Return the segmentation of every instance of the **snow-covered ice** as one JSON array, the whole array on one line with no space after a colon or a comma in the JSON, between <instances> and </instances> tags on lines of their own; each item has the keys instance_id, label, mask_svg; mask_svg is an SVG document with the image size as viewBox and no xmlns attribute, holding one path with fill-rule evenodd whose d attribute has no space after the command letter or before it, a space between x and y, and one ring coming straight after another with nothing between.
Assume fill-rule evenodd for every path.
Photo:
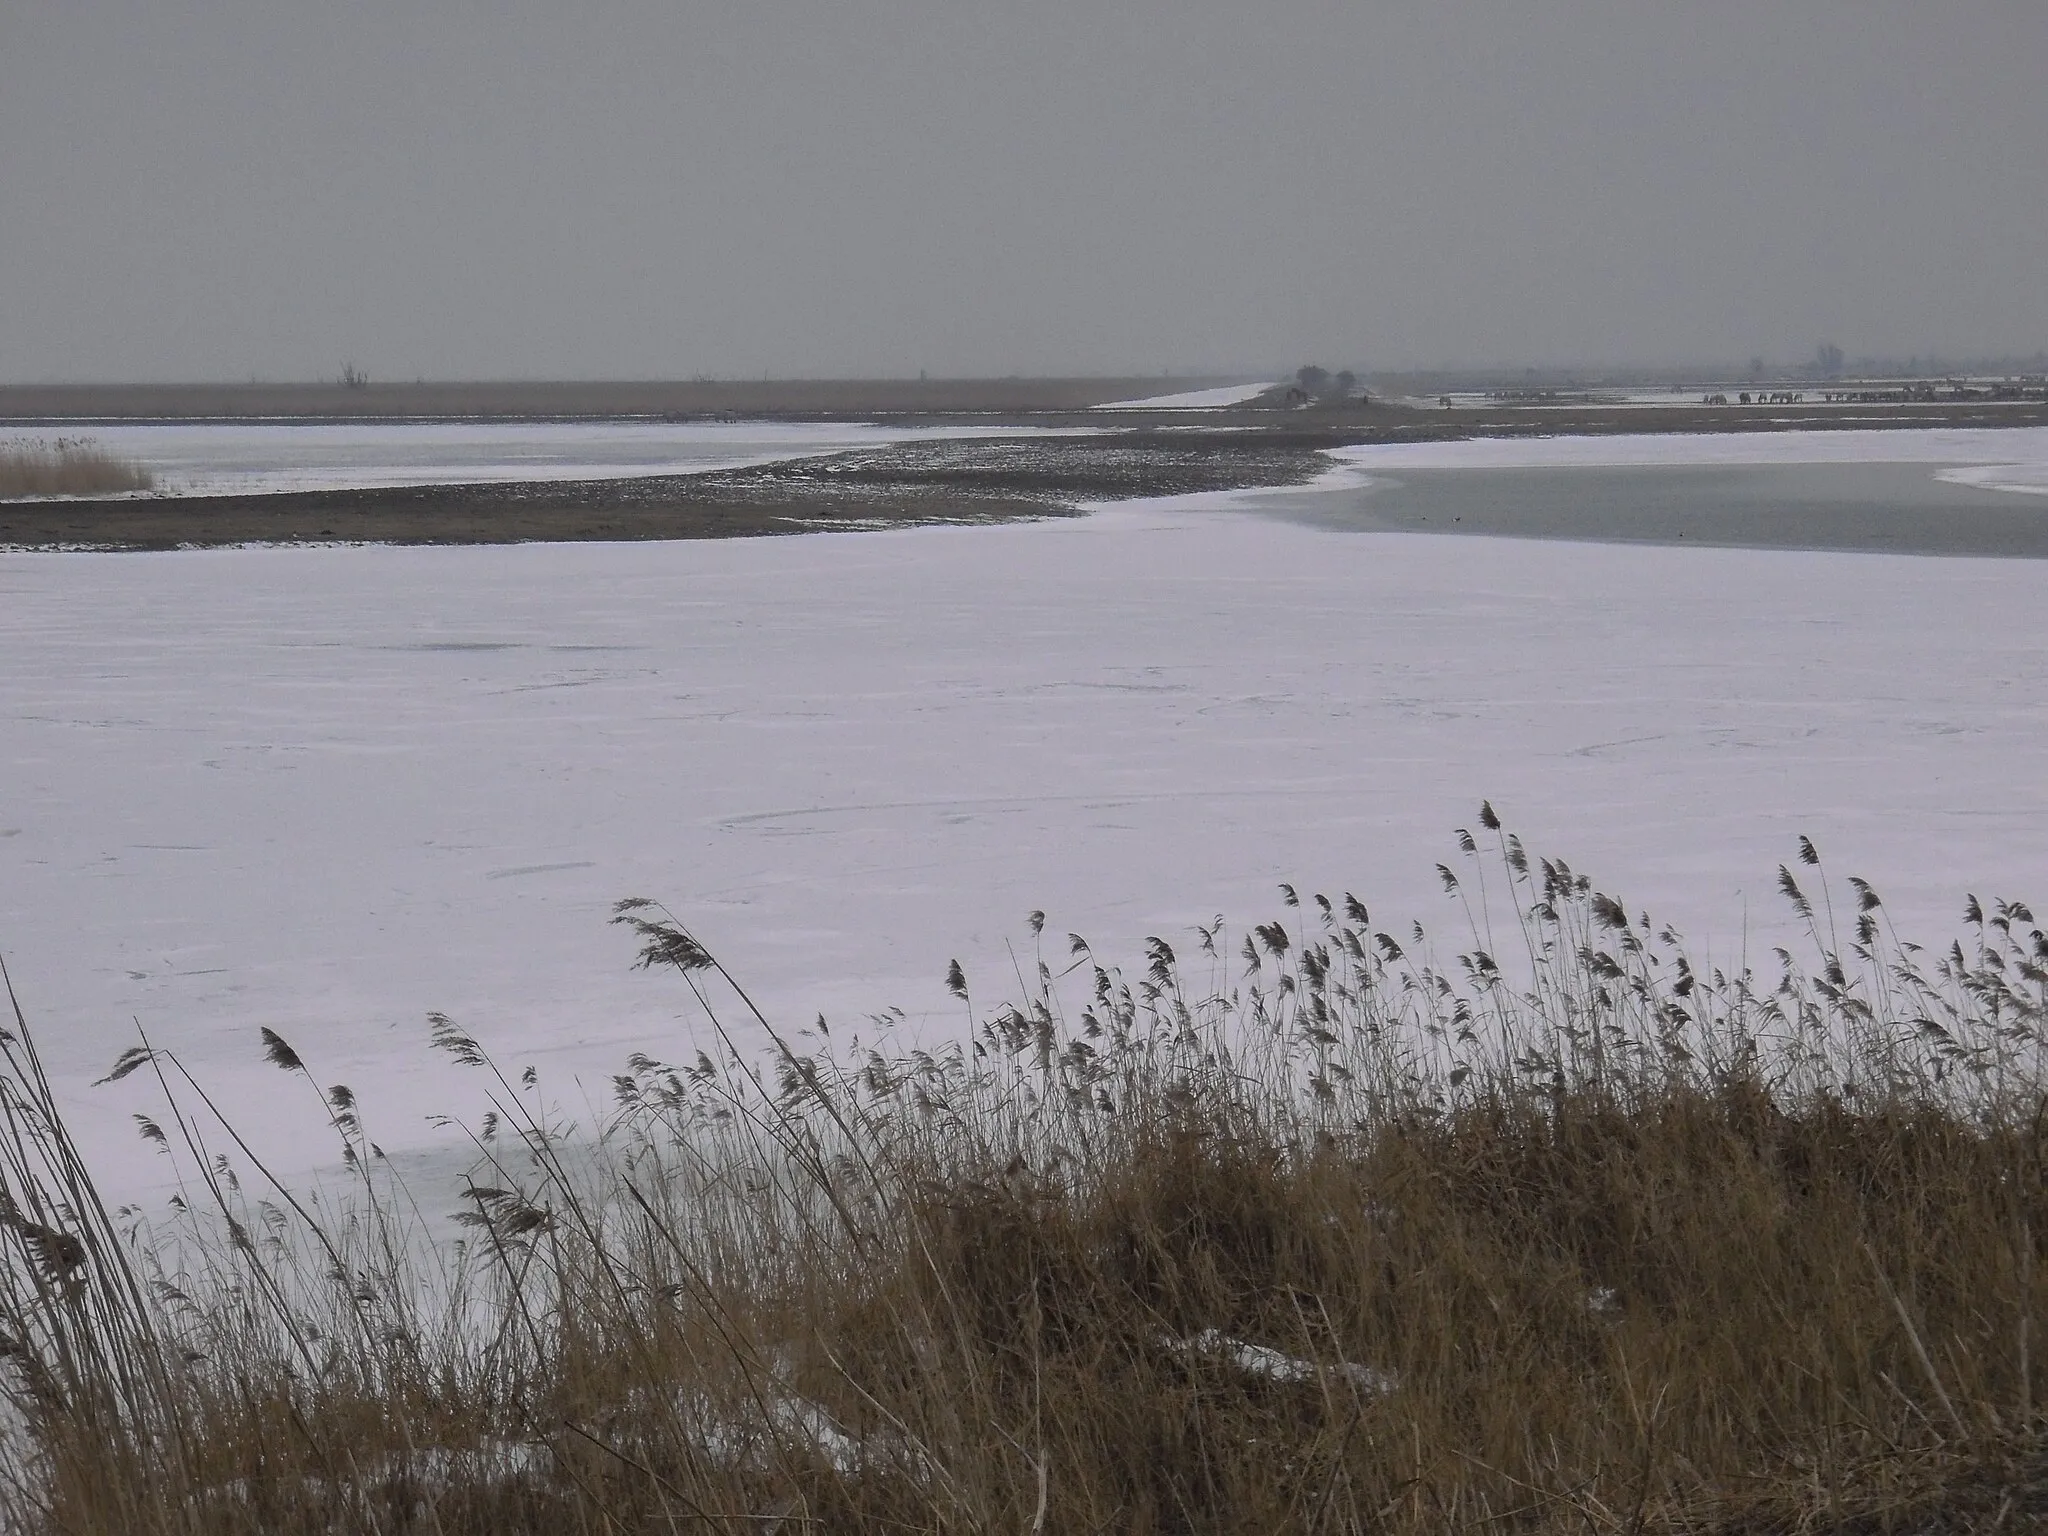
<instances>
[{"instance_id":1,"label":"snow-covered ice","mask_svg":"<svg viewBox=\"0 0 2048 1536\"><path fill-rule=\"evenodd\" d=\"M2048 495L2048 462L1982 465L1937 471L1936 478L1954 484L2031 495Z\"/></svg>"},{"instance_id":2,"label":"snow-covered ice","mask_svg":"<svg viewBox=\"0 0 2048 1536\"><path fill-rule=\"evenodd\" d=\"M1225 503L1242 510L1306 508L1316 496L1381 487L1404 472L1585 470L1693 468L1752 469L1792 466L1927 466L1928 480L1969 489L2048 496L2048 427L2000 429L1836 430L1531 436L1365 444L1327 450L1332 467L1311 483L1291 488L1224 493L1228 502L1209 496L1182 497L1159 503L1191 509Z\"/></svg>"},{"instance_id":3,"label":"snow-covered ice","mask_svg":"<svg viewBox=\"0 0 2048 1536\"><path fill-rule=\"evenodd\" d=\"M2048 466L2048 427L2007 428L1794 430L1749 432L1529 436L1364 445L1332 450L1333 459L1364 469L1517 469L1705 465L1850 464L1880 463L1985 466Z\"/></svg>"},{"instance_id":4,"label":"snow-covered ice","mask_svg":"<svg viewBox=\"0 0 2048 1536\"><path fill-rule=\"evenodd\" d=\"M1247 402L1275 386L1270 382L1230 385L1106 403L1093 408L1102 410L1200 410L1225 408Z\"/></svg>"},{"instance_id":5,"label":"snow-covered ice","mask_svg":"<svg viewBox=\"0 0 2048 1536\"><path fill-rule=\"evenodd\" d=\"M0 449L13 442L84 436L111 454L139 463L158 478L155 494L214 495L447 484L618 478L715 471L920 439L991 435L985 427L890 427L845 423L604 421L564 422L111 423L70 429L0 428ZM1033 429L1003 429L999 435L1030 436Z\"/></svg>"},{"instance_id":6,"label":"snow-covered ice","mask_svg":"<svg viewBox=\"0 0 2048 1536\"><path fill-rule=\"evenodd\" d=\"M676 981L629 971L631 942L605 918L619 896L664 899L785 1022L829 1014L838 1034L893 1003L929 1032L961 1026L940 977L958 955L983 1007L1011 994L1032 908L1117 956L1224 912L1241 924L1274 916L1276 881L1363 896L1383 922L1419 916L1453 941L1464 919L1432 871L1487 796L1536 851L1564 855L1630 904L1676 922L1723 964L1786 934L1772 873L1806 832L1837 874L1871 878L1906 936L1945 942L1967 890L2048 900L2048 563L1338 533L1208 505L1127 508L1049 524L665 544L0 554L0 945L93 1155L132 1187L153 1177L129 1114L152 1108L146 1074L91 1089L140 1023L184 1058L286 1163L329 1155L309 1092L262 1062L257 1028L277 1028L320 1076L359 1092L370 1134L391 1149L431 1143L428 1116L476 1106L473 1080L427 1055L423 1015L442 1008L517 1065L533 1061L573 1112L631 1049L678 1057L697 1043ZM1981 462L2017 462L2016 433Z\"/></svg>"}]
</instances>

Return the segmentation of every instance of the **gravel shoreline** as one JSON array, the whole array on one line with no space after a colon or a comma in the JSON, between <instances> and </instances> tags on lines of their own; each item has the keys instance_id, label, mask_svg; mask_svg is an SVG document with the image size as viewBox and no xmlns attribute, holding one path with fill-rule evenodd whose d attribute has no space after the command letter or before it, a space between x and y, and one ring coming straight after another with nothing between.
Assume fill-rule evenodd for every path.
<instances>
[{"instance_id":1,"label":"gravel shoreline","mask_svg":"<svg viewBox=\"0 0 2048 1536\"><path fill-rule=\"evenodd\" d=\"M1234 433L1148 434L1094 438L957 440L905 444L701 474L212 496L48 500L0 505L0 542L17 547L148 550L256 543L361 542L428 544L664 540L780 535L845 529L994 522L1076 515L1083 501L1304 483L1326 467L1312 443Z\"/></svg>"}]
</instances>

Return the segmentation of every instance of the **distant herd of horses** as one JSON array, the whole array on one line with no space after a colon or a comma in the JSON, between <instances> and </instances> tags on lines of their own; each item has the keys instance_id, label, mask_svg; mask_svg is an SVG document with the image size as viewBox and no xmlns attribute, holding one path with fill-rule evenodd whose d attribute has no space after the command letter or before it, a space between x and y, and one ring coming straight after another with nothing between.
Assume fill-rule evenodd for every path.
<instances>
[{"instance_id":1,"label":"distant herd of horses","mask_svg":"<svg viewBox=\"0 0 2048 1536\"><path fill-rule=\"evenodd\" d=\"M1758 404L1795 404L1804 403L1804 393L1789 391L1753 392L1743 391L1737 398L1737 402L1743 405ZM1702 405L1728 405L1732 402L1726 393L1713 393L1702 396Z\"/></svg>"},{"instance_id":2,"label":"distant herd of horses","mask_svg":"<svg viewBox=\"0 0 2048 1536\"><path fill-rule=\"evenodd\" d=\"M1901 404L1943 401L2048 399L2048 385L2032 379L2018 383L1972 388L1962 385L1913 384L1883 389L1857 389L1835 388L1818 391L1819 400L1833 404ZM1777 390L1739 393L1733 404L1791 405L1804 403L1806 396L1803 391ZM1701 396L1702 405L1731 405L1730 397L1721 391Z\"/></svg>"}]
</instances>

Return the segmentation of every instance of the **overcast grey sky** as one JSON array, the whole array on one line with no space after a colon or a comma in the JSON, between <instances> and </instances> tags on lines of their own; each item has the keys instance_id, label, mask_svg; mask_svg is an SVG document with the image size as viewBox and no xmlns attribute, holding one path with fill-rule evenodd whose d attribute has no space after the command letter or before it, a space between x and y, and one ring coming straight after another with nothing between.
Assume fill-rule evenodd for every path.
<instances>
[{"instance_id":1,"label":"overcast grey sky","mask_svg":"<svg viewBox=\"0 0 2048 1536\"><path fill-rule=\"evenodd\" d=\"M1332 366L1806 358L1824 337L1854 353L2034 352L2048 332L2048 0L1391 1L1006 0L0 0L0 380L314 378L352 361L380 378L1139 372L1257 368L1314 358Z\"/></svg>"}]
</instances>

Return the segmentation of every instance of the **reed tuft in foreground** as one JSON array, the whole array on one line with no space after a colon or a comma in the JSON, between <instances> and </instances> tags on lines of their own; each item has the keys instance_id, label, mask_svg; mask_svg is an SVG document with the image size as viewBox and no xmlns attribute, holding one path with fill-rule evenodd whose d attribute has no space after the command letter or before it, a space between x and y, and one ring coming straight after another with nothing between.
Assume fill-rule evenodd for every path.
<instances>
[{"instance_id":1,"label":"reed tuft in foreground","mask_svg":"<svg viewBox=\"0 0 2048 1536\"><path fill-rule=\"evenodd\" d=\"M48 440L33 439L0 444L0 498L59 496L91 496L154 489L154 477L140 465L105 450L90 438L59 437Z\"/></svg>"},{"instance_id":2,"label":"reed tuft in foreground","mask_svg":"<svg viewBox=\"0 0 2048 1536\"><path fill-rule=\"evenodd\" d=\"M1810 941L1760 973L1716 970L1562 862L1531 856L1487 808L1441 876L1470 919L1446 953L1417 925L1381 925L1358 899L1285 896L1279 921L1152 940L1129 972L1030 921L1040 955L1010 1002L980 1011L957 964L947 976L967 1015L957 1042L927 1048L772 1029L700 939L654 905L621 904L644 964L695 995L716 1050L625 1063L602 1136L573 1134L531 1070L501 1069L480 1036L435 1015L431 1044L476 1071L482 1094L458 1243L439 1240L363 1130L356 1099L272 1031L259 1046L330 1122L351 1183L312 1196L276 1184L172 1053L141 1040L113 1070L154 1076L165 1106L139 1126L182 1170L182 1213L155 1227L94 1197L21 1024L4 1039L0 1316L9 1402L0 1506L21 1529L75 1532L1867 1532L2018 1530L2048 1523L2039 1355L2048 944L2024 903L1969 901L1965 934L1941 953L1899 940L1867 884L1830 888L1809 843L1780 882Z\"/></svg>"}]
</instances>

